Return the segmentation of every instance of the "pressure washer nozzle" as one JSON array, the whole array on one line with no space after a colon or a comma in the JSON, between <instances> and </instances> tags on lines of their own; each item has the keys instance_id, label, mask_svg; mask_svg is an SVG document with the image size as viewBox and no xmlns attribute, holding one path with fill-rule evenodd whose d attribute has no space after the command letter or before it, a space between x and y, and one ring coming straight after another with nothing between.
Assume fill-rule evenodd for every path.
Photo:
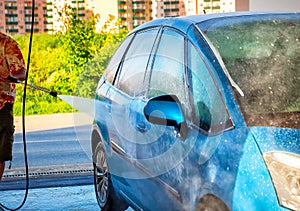
<instances>
[{"instance_id":1,"label":"pressure washer nozzle","mask_svg":"<svg viewBox=\"0 0 300 211\"><path fill-rule=\"evenodd\" d=\"M35 89L42 91L46 93L49 93L51 96L56 97L58 96L56 95L58 95L56 91L50 91L44 88L30 84L27 84L27 86L28 86ZM10 80L15 83L19 83L25 85L25 82L17 80L18 79L13 80L15 79L11 79L12 77L10 79Z\"/></svg>"},{"instance_id":2,"label":"pressure washer nozzle","mask_svg":"<svg viewBox=\"0 0 300 211\"><path fill-rule=\"evenodd\" d=\"M54 97L58 97L56 96L58 95L56 91L50 91L49 94Z\"/></svg>"}]
</instances>

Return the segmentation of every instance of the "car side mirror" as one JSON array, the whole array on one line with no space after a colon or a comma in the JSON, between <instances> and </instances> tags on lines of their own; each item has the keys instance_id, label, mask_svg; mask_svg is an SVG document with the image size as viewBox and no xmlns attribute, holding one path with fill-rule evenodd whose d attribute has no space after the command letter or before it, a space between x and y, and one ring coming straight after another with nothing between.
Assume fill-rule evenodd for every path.
<instances>
[{"instance_id":1,"label":"car side mirror","mask_svg":"<svg viewBox=\"0 0 300 211\"><path fill-rule=\"evenodd\" d=\"M147 120L152 123L155 124L170 126L174 126L178 131L180 135L183 139L185 139L187 134L187 127L182 109L179 101L176 95L162 95L160 96L154 97L150 99L147 103L144 108L144 114Z\"/></svg>"}]
</instances>

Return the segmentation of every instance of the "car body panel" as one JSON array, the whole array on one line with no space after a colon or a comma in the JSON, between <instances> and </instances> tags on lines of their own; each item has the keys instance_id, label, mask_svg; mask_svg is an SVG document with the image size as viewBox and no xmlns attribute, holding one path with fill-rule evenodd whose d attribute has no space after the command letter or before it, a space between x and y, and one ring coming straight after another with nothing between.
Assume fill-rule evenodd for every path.
<instances>
[{"instance_id":1,"label":"car body panel","mask_svg":"<svg viewBox=\"0 0 300 211\"><path fill-rule=\"evenodd\" d=\"M285 210L278 202L277 195L270 174L263 158L264 153L279 151L293 153L299 156L300 152L300 130L275 127L248 126L236 98L237 93L228 75L224 70L224 64L205 34L205 30L216 21L231 17L242 17L260 15L272 17L273 13L255 13L247 12L224 14L160 19L145 24L130 32L129 36L147 29L156 27L169 28L175 28L185 34L185 42L188 38L197 49L209 72L209 76L213 79L213 85L221 97L224 108L228 116L228 123L215 133L211 131L203 131L191 118L192 107L190 101L188 112L182 117L178 113L167 115L173 117L177 115L177 124L181 123L183 118L187 128L187 133L183 136L178 128L165 124L154 124L148 121L145 115L146 104L151 101L146 94L134 97L117 88L116 76L112 83L105 80L105 75L101 78L96 92L95 123L97 130L101 135L105 147L113 185L118 195L124 199L133 207L138 210L194 210L201 198L206 195L212 194L225 203L228 208L234 210L255 210L260 209ZM155 39L149 60L153 62L154 53L159 41ZM146 67L143 81L146 87L150 85L145 82L149 74L154 74ZM172 103L175 109L169 112L178 112L177 105ZM192 74L187 67L186 72L187 78ZM191 83L187 79L185 86L190 88ZM161 35L160 29L157 36ZM285 15L287 13L275 13Z\"/></svg>"},{"instance_id":2,"label":"car body panel","mask_svg":"<svg viewBox=\"0 0 300 211\"><path fill-rule=\"evenodd\" d=\"M292 153L300 155L300 143L299 130L297 129L286 128L270 127L251 127L251 129L250 130L259 146L260 150L262 153L266 153L274 151L283 151Z\"/></svg>"},{"instance_id":3,"label":"car body panel","mask_svg":"<svg viewBox=\"0 0 300 211\"><path fill-rule=\"evenodd\" d=\"M279 206L275 190L264 160L263 160L258 147L255 142L253 135L250 133L243 147L243 155L240 160L239 165L233 197L233 203L232 210L255 210L259 209L264 210L286 210Z\"/></svg>"}]
</instances>

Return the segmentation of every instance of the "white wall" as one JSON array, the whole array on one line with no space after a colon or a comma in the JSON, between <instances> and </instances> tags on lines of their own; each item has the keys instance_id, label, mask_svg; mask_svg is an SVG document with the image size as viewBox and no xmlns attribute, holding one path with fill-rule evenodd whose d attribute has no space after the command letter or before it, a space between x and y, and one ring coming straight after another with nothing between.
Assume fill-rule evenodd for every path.
<instances>
[{"instance_id":1,"label":"white wall","mask_svg":"<svg viewBox=\"0 0 300 211\"><path fill-rule=\"evenodd\" d=\"M249 0L250 6L250 11L296 11L300 12L300 0Z\"/></svg>"}]
</instances>

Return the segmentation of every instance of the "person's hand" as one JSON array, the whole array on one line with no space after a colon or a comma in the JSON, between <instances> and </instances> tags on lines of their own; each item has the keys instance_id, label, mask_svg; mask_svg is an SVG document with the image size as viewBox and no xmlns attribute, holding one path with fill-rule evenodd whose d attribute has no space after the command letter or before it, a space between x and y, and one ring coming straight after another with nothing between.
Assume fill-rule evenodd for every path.
<instances>
[{"instance_id":1,"label":"person's hand","mask_svg":"<svg viewBox=\"0 0 300 211\"><path fill-rule=\"evenodd\" d=\"M6 78L4 78L0 77L0 82L5 83L18 83L18 80L16 78L9 76Z\"/></svg>"},{"instance_id":2,"label":"person's hand","mask_svg":"<svg viewBox=\"0 0 300 211\"><path fill-rule=\"evenodd\" d=\"M18 83L18 79L15 78L11 76L8 76L7 79L9 82Z\"/></svg>"}]
</instances>

